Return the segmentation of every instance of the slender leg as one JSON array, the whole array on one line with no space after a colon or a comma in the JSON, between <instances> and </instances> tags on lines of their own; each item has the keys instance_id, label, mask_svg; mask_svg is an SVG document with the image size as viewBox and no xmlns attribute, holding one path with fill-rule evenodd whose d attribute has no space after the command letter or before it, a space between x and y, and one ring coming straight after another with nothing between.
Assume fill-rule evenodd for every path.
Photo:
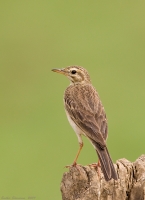
<instances>
[{"instance_id":1,"label":"slender leg","mask_svg":"<svg viewBox=\"0 0 145 200\"><path fill-rule=\"evenodd\" d=\"M101 164L99 160L98 159L98 164L97 162L98 167L97 169L99 180L101 177ZM100 168L100 169L99 170L99 168Z\"/></svg>"},{"instance_id":2,"label":"slender leg","mask_svg":"<svg viewBox=\"0 0 145 200\"><path fill-rule=\"evenodd\" d=\"M74 161L72 165L68 165L64 167L69 168L71 166L77 166L77 160L81 151L82 147L83 147L83 143L79 143L80 146Z\"/></svg>"},{"instance_id":3,"label":"slender leg","mask_svg":"<svg viewBox=\"0 0 145 200\"><path fill-rule=\"evenodd\" d=\"M99 159L97 163L94 163L88 165L97 169L98 167L102 167L101 166Z\"/></svg>"},{"instance_id":4,"label":"slender leg","mask_svg":"<svg viewBox=\"0 0 145 200\"><path fill-rule=\"evenodd\" d=\"M98 163L94 163L89 165L89 166L94 167L98 174L99 180L101 176L101 172L99 168L101 168L101 165L99 160L98 159Z\"/></svg>"},{"instance_id":5,"label":"slender leg","mask_svg":"<svg viewBox=\"0 0 145 200\"><path fill-rule=\"evenodd\" d=\"M79 143L80 147L78 151L74 161L72 165L74 166L78 163L76 163L82 148L83 148L83 143Z\"/></svg>"}]
</instances>

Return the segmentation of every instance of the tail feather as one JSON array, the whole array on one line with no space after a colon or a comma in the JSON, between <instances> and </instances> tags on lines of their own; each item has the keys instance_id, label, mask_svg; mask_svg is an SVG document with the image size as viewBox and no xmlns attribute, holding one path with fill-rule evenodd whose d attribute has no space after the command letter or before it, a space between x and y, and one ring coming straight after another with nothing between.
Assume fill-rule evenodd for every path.
<instances>
[{"instance_id":1,"label":"tail feather","mask_svg":"<svg viewBox=\"0 0 145 200\"><path fill-rule=\"evenodd\" d=\"M112 179L113 178L115 180L119 179L118 178L117 174L114 167L113 163L108 151L107 147L103 148L105 149L100 148L100 146L99 145L95 145L96 147L96 151L98 155L100 163L101 163L101 168L104 175L105 180L108 181Z\"/></svg>"}]
</instances>

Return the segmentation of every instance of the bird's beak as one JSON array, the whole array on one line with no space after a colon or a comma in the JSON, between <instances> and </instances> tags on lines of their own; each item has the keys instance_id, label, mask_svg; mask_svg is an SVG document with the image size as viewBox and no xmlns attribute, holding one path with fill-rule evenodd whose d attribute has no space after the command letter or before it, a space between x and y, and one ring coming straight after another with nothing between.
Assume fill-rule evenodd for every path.
<instances>
[{"instance_id":1,"label":"bird's beak","mask_svg":"<svg viewBox=\"0 0 145 200\"><path fill-rule=\"evenodd\" d=\"M55 72L65 75L66 77L68 73L66 73L68 72L64 70L66 69L52 69L53 72Z\"/></svg>"}]
</instances>

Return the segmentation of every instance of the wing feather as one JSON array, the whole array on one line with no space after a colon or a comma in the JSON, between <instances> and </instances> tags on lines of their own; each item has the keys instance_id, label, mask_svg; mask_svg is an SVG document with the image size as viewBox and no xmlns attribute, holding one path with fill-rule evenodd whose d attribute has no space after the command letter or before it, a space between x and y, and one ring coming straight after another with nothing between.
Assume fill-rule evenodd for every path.
<instances>
[{"instance_id":1,"label":"wing feather","mask_svg":"<svg viewBox=\"0 0 145 200\"><path fill-rule=\"evenodd\" d=\"M65 107L67 111L71 118L74 122L85 134L90 140L93 140L99 144L101 148L102 148L106 147L107 129L107 121L105 112L97 92L92 85L85 85L80 87L79 85L74 87L75 86L70 86L66 89L65 94L64 103L65 101Z\"/></svg>"}]
</instances>

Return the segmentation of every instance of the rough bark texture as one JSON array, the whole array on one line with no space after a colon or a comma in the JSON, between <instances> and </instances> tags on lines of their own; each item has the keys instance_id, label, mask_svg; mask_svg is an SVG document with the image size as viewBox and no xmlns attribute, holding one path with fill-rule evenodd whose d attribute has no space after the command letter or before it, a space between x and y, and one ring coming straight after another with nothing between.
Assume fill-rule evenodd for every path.
<instances>
[{"instance_id":1,"label":"rough bark texture","mask_svg":"<svg viewBox=\"0 0 145 200\"><path fill-rule=\"evenodd\" d=\"M108 182L105 181L102 172L99 178L98 173L95 169L95 168L88 166L83 166L79 165L76 169L76 167L70 167L70 168L69 172L65 172L62 179L61 186L62 199L65 200L145 200L145 155L141 155L136 161L132 163L129 161L125 159L120 159L114 164L119 178L117 181L111 180Z\"/></svg>"}]
</instances>

